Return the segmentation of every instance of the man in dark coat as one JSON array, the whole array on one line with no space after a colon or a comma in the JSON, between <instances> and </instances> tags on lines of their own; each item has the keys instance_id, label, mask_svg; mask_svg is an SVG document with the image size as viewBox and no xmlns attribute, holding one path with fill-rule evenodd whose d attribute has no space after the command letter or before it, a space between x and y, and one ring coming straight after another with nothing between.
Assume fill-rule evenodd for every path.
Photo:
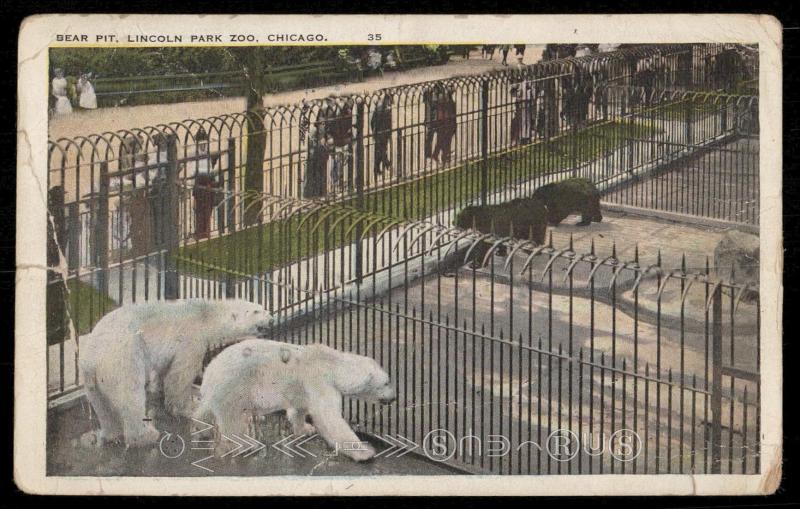
<instances>
[{"instance_id":1,"label":"man in dark coat","mask_svg":"<svg viewBox=\"0 0 800 509\"><path fill-rule=\"evenodd\" d=\"M441 91L442 87L441 83L436 83L433 87L425 89L422 94L423 106L423 112L424 116L423 121L425 127L424 148L424 157L427 159L432 157L433 145L433 141L435 136L439 130L440 123L438 119L438 103L442 95Z\"/></svg>"},{"instance_id":2,"label":"man in dark coat","mask_svg":"<svg viewBox=\"0 0 800 509\"><path fill-rule=\"evenodd\" d=\"M326 132L332 141L333 165L331 179L334 185L344 185L343 181L345 177L348 183L352 182L353 165L351 145L353 140L353 104L351 98L330 98L330 115L325 126ZM347 169L347 176L343 175L343 169Z\"/></svg>"},{"instance_id":3,"label":"man in dark coat","mask_svg":"<svg viewBox=\"0 0 800 509\"><path fill-rule=\"evenodd\" d=\"M374 151L374 171L376 175L382 174L384 169L389 169L391 165L388 154L388 147L392 129L392 95L386 94L379 102L372 116L370 127L373 135L375 147Z\"/></svg>"},{"instance_id":4,"label":"man in dark coat","mask_svg":"<svg viewBox=\"0 0 800 509\"><path fill-rule=\"evenodd\" d=\"M327 119L332 114L329 103L325 101L317 114L317 118L308 134L308 159L306 163L306 179L303 191L304 198L317 198L325 196L327 185L328 159L330 155L328 144Z\"/></svg>"},{"instance_id":5,"label":"man in dark coat","mask_svg":"<svg viewBox=\"0 0 800 509\"><path fill-rule=\"evenodd\" d=\"M448 89L442 88L440 97L437 103L437 126L438 130L436 143L431 157L444 165L449 164L451 157L451 146L457 130L457 112L453 89Z\"/></svg>"},{"instance_id":6,"label":"man in dark coat","mask_svg":"<svg viewBox=\"0 0 800 509\"><path fill-rule=\"evenodd\" d=\"M195 163L194 182L192 193L195 203L195 239L209 238L211 227L211 216L214 208L220 201L221 191L220 186L215 177L214 162L208 153L208 135L202 127L195 136L197 155Z\"/></svg>"}]
</instances>

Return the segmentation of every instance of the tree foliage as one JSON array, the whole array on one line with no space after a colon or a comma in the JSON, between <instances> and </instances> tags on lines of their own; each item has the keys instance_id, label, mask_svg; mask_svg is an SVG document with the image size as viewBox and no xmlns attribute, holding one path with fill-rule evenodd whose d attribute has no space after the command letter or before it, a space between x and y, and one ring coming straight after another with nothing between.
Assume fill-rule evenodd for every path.
<instances>
[{"instance_id":1,"label":"tree foliage","mask_svg":"<svg viewBox=\"0 0 800 509\"><path fill-rule=\"evenodd\" d=\"M172 47L150 48L54 48L50 50L50 69L62 68L68 76L77 76L83 73L90 72L99 77L141 76L186 73L201 73L235 71L241 69L236 57L237 52L254 50L258 52L265 66L278 66L300 64L315 61L335 59L337 48L330 46L320 47Z\"/></svg>"}]
</instances>

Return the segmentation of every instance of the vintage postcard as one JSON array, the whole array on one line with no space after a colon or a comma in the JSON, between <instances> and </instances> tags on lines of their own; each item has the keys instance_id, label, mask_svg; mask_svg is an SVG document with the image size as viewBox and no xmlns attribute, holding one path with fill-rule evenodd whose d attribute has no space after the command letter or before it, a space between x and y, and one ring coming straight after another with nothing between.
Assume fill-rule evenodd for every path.
<instances>
[{"instance_id":1,"label":"vintage postcard","mask_svg":"<svg viewBox=\"0 0 800 509\"><path fill-rule=\"evenodd\" d=\"M15 478L19 488L31 493L171 495L432 495L767 494L781 484L782 426L781 24L772 17L749 15L567 16L291 16L41 15L24 20L19 41L19 88L15 407Z\"/></svg>"}]
</instances>

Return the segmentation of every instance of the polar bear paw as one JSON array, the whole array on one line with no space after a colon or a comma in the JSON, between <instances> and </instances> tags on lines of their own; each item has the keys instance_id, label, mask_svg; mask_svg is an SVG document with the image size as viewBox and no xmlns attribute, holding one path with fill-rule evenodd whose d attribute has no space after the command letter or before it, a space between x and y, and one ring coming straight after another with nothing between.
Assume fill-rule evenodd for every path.
<instances>
[{"instance_id":1,"label":"polar bear paw","mask_svg":"<svg viewBox=\"0 0 800 509\"><path fill-rule=\"evenodd\" d=\"M152 426L148 426L141 432L137 435L129 438L126 435L126 444L128 448L148 447L157 444L161 437L161 432Z\"/></svg>"},{"instance_id":2,"label":"polar bear paw","mask_svg":"<svg viewBox=\"0 0 800 509\"><path fill-rule=\"evenodd\" d=\"M309 436L313 435L317 433L315 426L306 422L299 426L293 426L293 434L299 436Z\"/></svg>"},{"instance_id":3,"label":"polar bear paw","mask_svg":"<svg viewBox=\"0 0 800 509\"><path fill-rule=\"evenodd\" d=\"M293 434L299 436L309 436L313 435L317 432L315 427L306 421L306 412L297 410L298 409L290 408L286 410L287 417L291 425Z\"/></svg>"},{"instance_id":4,"label":"polar bear paw","mask_svg":"<svg viewBox=\"0 0 800 509\"><path fill-rule=\"evenodd\" d=\"M357 462L362 462L371 460L375 456L376 452L372 445L361 442L358 448L348 449L340 449L341 453Z\"/></svg>"},{"instance_id":5,"label":"polar bear paw","mask_svg":"<svg viewBox=\"0 0 800 509\"><path fill-rule=\"evenodd\" d=\"M100 447L114 445L118 445L122 443L122 438L120 434L116 434L106 433L102 430L92 430L82 434L79 440L80 445L84 447Z\"/></svg>"}]
</instances>

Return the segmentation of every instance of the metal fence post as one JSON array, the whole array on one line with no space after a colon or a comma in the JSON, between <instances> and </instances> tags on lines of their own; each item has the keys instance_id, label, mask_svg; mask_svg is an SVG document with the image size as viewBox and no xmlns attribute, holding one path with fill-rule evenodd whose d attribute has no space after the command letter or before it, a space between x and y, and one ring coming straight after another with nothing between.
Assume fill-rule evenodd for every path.
<instances>
[{"instance_id":1,"label":"metal fence post","mask_svg":"<svg viewBox=\"0 0 800 509\"><path fill-rule=\"evenodd\" d=\"M722 424L722 287L718 285L714 291L712 309L712 377L711 400L712 423L711 438L711 452L712 456L711 473L721 474Z\"/></svg>"},{"instance_id":2,"label":"metal fence post","mask_svg":"<svg viewBox=\"0 0 800 509\"><path fill-rule=\"evenodd\" d=\"M67 238L67 251L66 255L68 268L70 271L77 270L80 265L80 249L79 251L81 233L82 231L80 223L80 203L76 201L69 204L67 208L68 214L66 232Z\"/></svg>"},{"instance_id":3,"label":"metal fence post","mask_svg":"<svg viewBox=\"0 0 800 509\"><path fill-rule=\"evenodd\" d=\"M227 144L227 167L225 171L227 184L223 186L225 204L223 213L225 216L225 228L229 234L235 233L236 227L235 223L236 197L236 147L235 138L229 136ZM225 282L225 297L231 299L236 297L235 279L229 271L224 274ZM220 228L220 235L223 234L222 228Z\"/></svg>"},{"instance_id":4,"label":"metal fence post","mask_svg":"<svg viewBox=\"0 0 800 509\"><path fill-rule=\"evenodd\" d=\"M678 85L688 87L694 84L693 81L693 62L692 53L693 49L690 47L688 50L680 53L678 59Z\"/></svg>"},{"instance_id":5,"label":"metal fence post","mask_svg":"<svg viewBox=\"0 0 800 509\"><path fill-rule=\"evenodd\" d=\"M688 145L692 145L693 133L693 128L692 124L693 120L693 102L691 99L687 99L685 110L685 143Z\"/></svg>"},{"instance_id":6,"label":"metal fence post","mask_svg":"<svg viewBox=\"0 0 800 509\"><path fill-rule=\"evenodd\" d=\"M356 178L356 198L357 208L363 210L364 206L364 106L364 102L358 102L356 109L356 124L355 128L356 144L355 154ZM355 271L356 281L360 283L363 275L363 256L364 256L361 239L362 233L361 223L358 223L355 230L355 238L357 239L355 243Z\"/></svg>"},{"instance_id":7,"label":"metal fence post","mask_svg":"<svg viewBox=\"0 0 800 509\"><path fill-rule=\"evenodd\" d=\"M235 223L236 181L235 169L236 167L236 143L233 137L228 137L227 160L227 189L223 188L226 191L225 196L226 204L225 208L226 218L226 226L229 233L235 232Z\"/></svg>"},{"instance_id":8,"label":"metal fence post","mask_svg":"<svg viewBox=\"0 0 800 509\"><path fill-rule=\"evenodd\" d=\"M177 180L178 172L177 149L177 138L169 135L167 145L166 181L164 185L164 194L165 205L162 211L162 217L156 219L164 222L161 230L165 232L164 240L165 258L164 295L166 299L177 299L179 295L179 279L175 257L179 240L178 209L179 200L177 195L178 191Z\"/></svg>"},{"instance_id":9,"label":"metal fence post","mask_svg":"<svg viewBox=\"0 0 800 509\"><path fill-rule=\"evenodd\" d=\"M47 344L49 345L61 343L67 339L66 293L63 287L66 283L59 269L65 233L64 200L64 188L60 185L48 189L47 246L47 285L46 300ZM63 374L63 369L59 372Z\"/></svg>"},{"instance_id":10,"label":"metal fence post","mask_svg":"<svg viewBox=\"0 0 800 509\"><path fill-rule=\"evenodd\" d=\"M109 199L109 189L110 183L108 173L108 163L104 161L99 164L99 185L98 194L96 198L96 222L94 226L92 249L93 261L95 266L99 268L97 272L97 280L98 288L104 296L108 296L108 275L109 271L108 248L108 240L110 224Z\"/></svg>"},{"instance_id":11,"label":"metal fence post","mask_svg":"<svg viewBox=\"0 0 800 509\"><path fill-rule=\"evenodd\" d=\"M634 162L635 154L635 143L633 138L627 138L627 162L626 160L627 166L628 177L631 178L633 177L633 172L635 165L635 160Z\"/></svg>"},{"instance_id":12,"label":"metal fence post","mask_svg":"<svg viewBox=\"0 0 800 509\"><path fill-rule=\"evenodd\" d=\"M724 135L728 128L728 110L729 110L727 101L724 101L720 110L720 135Z\"/></svg>"},{"instance_id":13,"label":"metal fence post","mask_svg":"<svg viewBox=\"0 0 800 509\"><path fill-rule=\"evenodd\" d=\"M481 95L481 122L480 126L481 146L481 179L480 183L481 205L486 205L488 196L488 150L489 100L489 80L485 78L482 82Z\"/></svg>"},{"instance_id":14,"label":"metal fence post","mask_svg":"<svg viewBox=\"0 0 800 509\"><path fill-rule=\"evenodd\" d=\"M578 177L578 122L574 119L576 119L579 112L575 111L576 112L572 112L572 118L573 120L571 128L572 133L572 141L570 144L571 158L571 162L572 170L571 175L573 178ZM575 106L573 103L573 107Z\"/></svg>"}]
</instances>

